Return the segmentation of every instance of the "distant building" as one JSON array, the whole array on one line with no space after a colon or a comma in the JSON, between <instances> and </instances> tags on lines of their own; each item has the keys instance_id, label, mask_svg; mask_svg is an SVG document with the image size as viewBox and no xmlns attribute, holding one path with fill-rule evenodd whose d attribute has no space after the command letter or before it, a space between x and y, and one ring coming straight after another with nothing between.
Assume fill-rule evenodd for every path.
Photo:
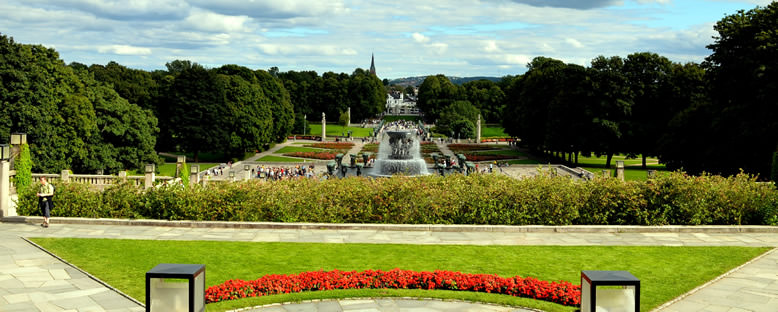
<instances>
[{"instance_id":1,"label":"distant building","mask_svg":"<svg viewBox=\"0 0 778 312\"><path fill-rule=\"evenodd\" d=\"M416 105L416 99L412 97L405 98L402 92L398 91L392 91L387 94L386 111L386 115L418 115L419 111Z\"/></svg>"}]
</instances>

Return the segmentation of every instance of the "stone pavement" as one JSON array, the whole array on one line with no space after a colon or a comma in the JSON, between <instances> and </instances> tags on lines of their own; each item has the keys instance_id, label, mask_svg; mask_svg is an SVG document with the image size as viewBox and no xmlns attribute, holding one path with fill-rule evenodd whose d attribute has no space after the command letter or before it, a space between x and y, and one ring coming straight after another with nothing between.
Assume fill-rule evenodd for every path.
<instances>
[{"instance_id":1,"label":"stone pavement","mask_svg":"<svg viewBox=\"0 0 778 312\"><path fill-rule=\"evenodd\" d=\"M73 219L53 218L51 227L46 229L39 227L40 217L17 217L5 219L0 228L0 311L139 311L139 305L89 279L83 274L24 241L21 237L68 237L170 240L210 240L233 241L348 243L519 245L645 245L668 246L759 246L778 247L778 227L638 227L574 226L570 227L446 226L358 225L203 222L136 221L101 219ZM778 251L773 250L663 309L669 311L778 311ZM276 306L257 311L328 311L349 311L350 303L340 304L339 310L330 302L323 302ZM376 298L373 308L364 307L364 311L395 311L393 304L406 304L399 301L387 302ZM413 311L437 311L434 304L424 301L410 301L419 303ZM467 311L469 303L454 303L456 307L441 309ZM478 305L473 309L482 311L494 308ZM383 303L389 305L384 310L380 309ZM367 305L374 303L359 301Z\"/></svg>"}]
</instances>

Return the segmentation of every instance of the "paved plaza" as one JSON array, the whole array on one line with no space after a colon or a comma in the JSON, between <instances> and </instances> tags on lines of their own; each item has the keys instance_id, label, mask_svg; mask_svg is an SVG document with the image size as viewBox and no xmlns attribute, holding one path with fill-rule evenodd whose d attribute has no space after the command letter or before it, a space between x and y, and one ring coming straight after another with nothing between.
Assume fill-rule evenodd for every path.
<instances>
[{"instance_id":1,"label":"paved plaza","mask_svg":"<svg viewBox=\"0 0 778 312\"><path fill-rule=\"evenodd\" d=\"M51 228L39 227L40 217L11 217L0 225L0 311L144 311L141 305L109 288L24 240L28 237L61 237L166 240L207 240L273 242L432 244L515 245L730 246L778 247L778 227L732 227L728 226L678 227L624 227L590 226L552 227L385 225L333 224L294 224L260 223L139 221L101 219L53 219ZM660 308L664 311L778 311L778 252L774 249L671 304ZM319 301L254 308L245 311L522 311L511 308L462 302L398 299L360 299L362 300Z\"/></svg>"}]
</instances>

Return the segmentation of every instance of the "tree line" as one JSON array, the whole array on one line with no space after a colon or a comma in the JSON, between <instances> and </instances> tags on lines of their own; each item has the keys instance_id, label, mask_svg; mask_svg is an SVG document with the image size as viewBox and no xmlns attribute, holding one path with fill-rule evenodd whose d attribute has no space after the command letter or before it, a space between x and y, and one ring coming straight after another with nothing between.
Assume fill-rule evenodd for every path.
<instances>
[{"instance_id":1,"label":"tree line","mask_svg":"<svg viewBox=\"0 0 778 312\"><path fill-rule=\"evenodd\" d=\"M76 172L117 171L125 169L140 169L147 163L161 163L156 151L192 153L196 162L201 152L216 152L235 157L266 148L271 144L284 141L296 128L302 134L303 118L307 113L309 120L321 120L314 115L326 112L333 120L348 107L352 107L352 118L364 118L382 113L385 101L385 91L379 79L359 68L350 75L329 72L320 77L314 72L278 72L277 67L266 71L235 65L208 68L187 60L176 60L166 64L166 70L149 71L134 69L110 61L107 65L72 63L66 66L55 50L38 45L21 44L4 35L0 35L0 124L0 137L8 137L11 132L27 132L32 154L33 170L39 172L56 172L67 168Z\"/></svg>"},{"instance_id":2,"label":"tree line","mask_svg":"<svg viewBox=\"0 0 778 312\"><path fill-rule=\"evenodd\" d=\"M731 175L741 170L769 177L778 173L778 104L778 25L778 2L767 6L726 16L713 27L719 34L708 48L713 52L701 63L674 63L656 53L646 52L633 53L624 58L617 56L598 56L586 67L546 57L532 59L525 74L505 78L500 83L479 82L478 86L454 86L442 75L428 77L420 86L418 104L428 121L442 121L441 125L450 125L472 123L479 112L484 116L498 116L506 132L537 153L577 164L577 155L606 155L608 167L614 154L640 155L646 168L646 157L655 156L670 169L681 169L696 173L704 171ZM458 122L453 122L445 115L461 111ZM502 92L490 91L498 87Z\"/></svg>"}]
</instances>

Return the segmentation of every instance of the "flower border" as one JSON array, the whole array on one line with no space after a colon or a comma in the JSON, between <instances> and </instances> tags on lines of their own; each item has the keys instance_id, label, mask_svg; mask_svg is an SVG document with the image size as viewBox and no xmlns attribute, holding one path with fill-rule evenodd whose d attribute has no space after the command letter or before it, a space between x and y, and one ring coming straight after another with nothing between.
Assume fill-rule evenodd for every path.
<instances>
[{"instance_id":1,"label":"flower border","mask_svg":"<svg viewBox=\"0 0 778 312\"><path fill-rule=\"evenodd\" d=\"M500 277L495 274L472 274L437 270L433 272L394 269L389 271L376 270L354 271L315 271L284 275L270 274L253 281L229 280L221 284L209 287L205 293L206 303L210 303L243 298L307 291L345 289L404 289L451 290L494 293L547 301L570 306L576 306L580 304L581 293L580 286L566 281L550 282L528 277Z\"/></svg>"}]
</instances>

